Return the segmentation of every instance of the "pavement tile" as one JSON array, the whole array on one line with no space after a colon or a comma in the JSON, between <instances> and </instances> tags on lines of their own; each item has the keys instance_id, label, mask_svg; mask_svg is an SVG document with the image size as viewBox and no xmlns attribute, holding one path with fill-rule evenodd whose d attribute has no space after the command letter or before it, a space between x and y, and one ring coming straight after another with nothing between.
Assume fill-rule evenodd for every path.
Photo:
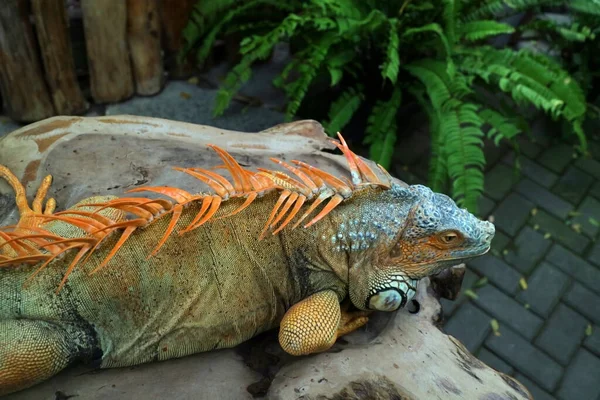
<instances>
[{"instance_id":1,"label":"pavement tile","mask_svg":"<svg viewBox=\"0 0 600 400\"><path fill-rule=\"evenodd\" d=\"M519 146L520 152L524 155L531 159L535 159L542 149L539 145L533 142L527 138L522 137L517 140Z\"/></svg>"},{"instance_id":2,"label":"pavement tile","mask_svg":"<svg viewBox=\"0 0 600 400\"><path fill-rule=\"evenodd\" d=\"M530 219L530 224L535 227L539 227L540 231L551 234L551 238L557 241L572 250L578 253L582 253L591 241L583 235L576 232L559 219L542 210L538 210Z\"/></svg>"},{"instance_id":3,"label":"pavement tile","mask_svg":"<svg viewBox=\"0 0 600 400\"><path fill-rule=\"evenodd\" d=\"M490 335L484 345L533 381L543 389L552 392L558 384L563 372L563 368L555 361L528 341L511 329L500 325L500 336Z\"/></svg>"},{"instance_id":4,"label":"pavement tile","mask_svg":"<svg viewBox=\"0 0 600 400\"><path fill-rule=\"evenodd\" d=\"M600 157L600 141L597 141L598 137L590 137L591 140L588 141L588 148L592 157L592 158L597 159ZM600 128L600 124L592 122L594 120L590 119L586 122L591 122L593 123L593 125L589 126L590 132L592 131L596 131L597 133L599 126ZM586 123L584 122L584 131L586 131L587 133L586 127Z\"/></svg>"},{"instance_id":5,"label":"pavement tile","mask_svg":"<svg viewBox=\"0 0 600 400\"><path fill-rule=\"evenodd\" d=\"M534 400L555 400L555 398L542 389L532 381L522 374L518 373L514 376L519 382L526 386L526 387L532 396Z\"/></svg>"},{"instance_id":6,"label":"pavement tile","mask_svg":"<svg viewBox=\"0 0 600 400\"><path fill-rule=\"evenodd\" d=\"M465 302L456 312L445 325L444 329L446 333L453 336L462 342L471 353L475 353L480 347L491 330L490 322L493 318L469 302Z\"/></svg>"},{"instance_id":7,"label":"pavement tile","mask_svg":"<svg viewBox=\"0 0 600 400\"><path fill-rule=\"evenodd\" d=\"M588 195L582 202L577 211L580 214L573 218L572 222L575 223L581 224L582 231L592 238L595 238L598 232L600 225L600 201Z\"/></svg>"},{"instance_id":8,"label":"pavement tile","mask_svg":"<svg viewBox=\"0 0 600 400\"><path fill-rule=\"evenodd\" d=\"M558 179L558 175L526 157L518 157L516 161L520 167L522 175L527 177L533 180L539 184L547 188L551 187L556 183Z\"/></svg>"},{"instance_id":9,"label":"pavement tile","mask_svg":"<svg viewBox=\"0 0 600 400\"><path fill-rule=\"evenodd\" d=\"M511 189L512 185L518 181L514 169L502 163L498 163L487 173L485 174L484 187L484 192L487 196L496 201L501 200L508 194Z\"/></svg>"},{"instance_id":10,"label":"pavement tile","mask_svg":"<svg viewBox=\"0 0 600 400\"><path fill-rule=\"evenodd\" d=\"M600 162L590 158L579 158L575 163L576 166L589 174L593 176L597 179L600 179Z\"/></svg>"},{"instance_id":11,"label":"pavement tile","mask_svg":"<svg viewBox=\"0 0 600 400\"><path fill-rule=\"evenodd\" d=\"M559 218L564 219L568 216L569 212L573 211L574 206L570 203L549 191L549 190L526 178L520 181L515 187L516 192L520 193L524 197L528 199L538 206L553 214Z\"/></svg>"},{"instance_id":12,"label":"pavement tile","mask_svg":"<svg viewBox=\"0 0 600 400\"><path fill-rule=\"evenodd\" d=\"M485 364L498 371L504 373L508 375L512 375L514 371L513 367L498 357L493 353L484 347L478 352L477 358L484 362Z\"/></svg>"},{"instance_id":13,"label":"pavement tile","mask_svg":"<svg viewBox=\"0 0 600 400\"><path fill-rule=\"evenodd\" d=\"M542 332L535 341L535 345L544 350L563 365L567 365L579 347L585 335L585 331L589 323L588 320L572 309L561 303L552 314L550 318L547 322Z\"/></svg>"},{"instance_id":14,"label":"pavement tile","mask_svg":"<svg viewBox=\"0 0 600 400\"><path fill-rule=\"evenodd\" d=\"M543 320L528 310L521 304L490 284L477 289L477 298L473 300L478 306L498 320L501 326L505 325L509 326L526 338L530 340L537 334L543 324Z\"/></svg>"},{"instance_id":15,"label":"pavement tile","mask_svg":"<svg viewBox=\"0 0 600 400\"><path fill-rule=\"evenodd\" d=\"M589 193L594 196L598 199L600 199L600 182L598 181L596 181L592 186Z\"/></svg>"},{"instance_id":16,"label":"pavement tile","mask_svg":"<svg viewBox=\"0 0 600 400\"><path fill-rule=\"evenodd\" d=\"M517 299L526 304L530 305L531 310L546 318L548 317L564 292L567 288L570 282L569 276L562 272L557 268L548 263L544 262L537 267L529 279L527 279L527 290L523 290L517 295Z\"/></svg>"},{"instance_id":17,"label":"pavement tile","mask_svg":"<svg viewBox=\"0 0 600 400\"><path fill-rule=\"evenodd\" d=\"M579 204L585 195L589 187L593 184L594 180L592 176L573 166L570 166L566 171L559 179L557 183L553 188L553 192L573 204ZM600 185L598 194L600 194Z\"/></svg>"},{"instance_id":18,"label":"pavement tile","mask_svg":"<svg viewBox=\"0 0 600 400\"><path fill-rule=\"evenodd\" d=\"M502 253L509 244L511 240L511 238L502 232L497 230L491 244L491 248L490 252L496 256L501 257Z\"/></svg>"},{"instance_id":19,"label":"pavement tile","mask_svg":"<svg viewBox=\"0 0 600 400\"><path fill-rule=\"evenodd\" d=\"M596 324L600 324L600 297L580 284L576 282L564 297L565 304L566 303L584 316L592 321Z\"/></svg>"},{"instance_id":20,"label":"pavement tile","mask_svg":"<svg viewBox=\"0 0 600 400\"><path fill-rule=\"evenodd\" d=\"M494 208L495 208L496 204L493 200L489 198L484 195L482 195L478 200L478 215L483 219L487 218Z\"/></svg>"},{"instance_id":21,"label":"pavement tile","mask_svg":"<svg viewBox=\"0 0 600 400\"><path fill-rule=\"evenodd\" d=\"M484 146L483 150L485 155L486 165L491 166L495 164L505 155L509 148L509 147L504 141L497 145L491 139L485 139L484 142Z\"/></svg>"},{"instance_id":22,"label":"pavement tile","mask_svg":"<svg viewBox=\"0 0 600 400\"><path fill-rule=\"evenodd\" d=\"M489 281L493 283L506 292L510 294L515 294L518 289L521 276L516 270L496 256L489 254L468 261L467 265L480 274L488 278Z\"/></svg>"},{"instance_id":23,"label":"pavement tile","mask_svg":"<svg viewBox=\"0 0 600 400\"><path fill-rule=\"evenodd\" d=\"M600 394L600 359L584 349L580 349L577 353L574 359L565 371L565 375L557 392L557 397L562 400L587 399L596 399Z\"/></svg>"},{"instance_id":24,"label":"pavement tile","mask_svg":"<svg viewBox=\"0 0 600 400\"><path fill-rule=\"evenodd\" d=\"M499 228L509 235L514 236L526 222L529 216L530 212L534 207L533 203L517 193L510 193L500 204L493 214L494 218L494 224Z\"/></svg>"},{"instance_id":25,"label":"pavement tile","mask_svg":"<svg viewBox=\"0 0 600 400\"><path fill-rule=\"evenodd\" d=\"M546 256L545 260L559 268L568 275L573 277L589 289L599 294L600 294L600 270L587 262L583 259L559 244L554 244Z\"/></svg>"},{"instance_id":26,"label":"pavement tile","mask_svg":"<svg viewBox=\"0 0 600 400\"><path fill-rule=\"evenodd\" d=\"M587 260L593 263L597 266L600 266L600 242L598 242L593 247L588 255ZM492 249L494 244L492 240Z\"/></svg>"},{"instance_id":27,"label":"pavement tile","mask_svg":"<svg viewBox=\"0 0 600 400\"><path fill-rule=\"evenodd\" d=\"M552 244L549 240L545 239L541 233L526 225L519 233L513 242L506 249L504 253L504 260L513 266L521 272L525 274L529 274L538 262L546 253Z\"/></svg>"},{"instance_id":28,"label":"pavement tile","mask_svg":"<svg viewBox=\"0 0 600 400\"><path fill-rule=\"evenodd\" d=\"M592 331L591 335L587 336L584 341L584 346L590 351L596 355L600 357L600 325L594 325L591 327Z\"/></svg>"},{"instance_id":29,"label":"pavement tile","mask_svg":"<svg viewBox=\"0 0 600 400\"><path fill-rule=\"evenodd\" d=\"M552 171L561 174L569 164L573 158L574 151L573 147L562 143L557 145L552 146L547 149L538 157L537 162Z\"/></svg>"}]
</instances>

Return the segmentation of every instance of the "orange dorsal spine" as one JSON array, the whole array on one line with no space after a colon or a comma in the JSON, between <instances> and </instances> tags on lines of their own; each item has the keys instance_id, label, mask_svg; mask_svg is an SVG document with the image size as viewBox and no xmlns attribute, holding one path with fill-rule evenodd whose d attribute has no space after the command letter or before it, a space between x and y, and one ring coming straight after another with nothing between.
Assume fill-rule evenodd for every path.
<instances>
[{"instance_id":1,"label":"orange dorsal spine","mask_svg":"<svg viewBox=\"0 0 600 400\"><path fill-rule=\"evenodd\" d=\"M378 166L386 181L381 180L366 163L350 150L342 135L338 133L339 141L331 141L344 153L352 180L338 178L322 170L300 161L292 160L294 166L274 158L269 159L297 177L293 178L284 172L259 168L256 172L244 168L225 150L213 145L208 146L224 161L219 167L228 171L232 181L211 170L199 168L174 168L205 183L214 193L192 194L182 189L173 187L140 187L127 193L147 192L154 193L170 198L149 198L123 197L101 203L82 204L78 207L91 207L93 211L68 210L54 214L55 199L48 199L44 211L42 205L51 183L51 176L44 178L30 209L25 196L25 190L16 177L5 167L0 165L0 175L14 188L20 215L20 221L14 226L0 228L0 267L44 263L33 273L34 277L52 261L62 256L70 250L78 249L77 255L68 267L58 290L64 285L69 275L77 265L84 264L104 240L111 234L122 231L120 238L107 256L92 273L104 268L134 232L171 213L171 219L165 232L148 258L156 254L172 234L185 206L198 202L202 204L198 213L189 225L178 234L184 234L216 219L225 218L240 213L267 192L277 191L281 193L258 239L263 239L268 232L274 235L286 228L298 215L303 205L311 203L307 210L289 229L295 229L316 210L321 203L326 202L319 213L305 224L303 228L308 228L323 218L338 205L352 196L355 191L365 186L391 187L391 177L382 167ZM46 223L58 220L70 224L82 230L87 235L79 238L61 238L44 229ZM241 206L226 215L215 217L223 202L233 198L245 198ZM119 210L122 216L117 221L99 213L106 209Z\"/></svg>"}]
</instances>

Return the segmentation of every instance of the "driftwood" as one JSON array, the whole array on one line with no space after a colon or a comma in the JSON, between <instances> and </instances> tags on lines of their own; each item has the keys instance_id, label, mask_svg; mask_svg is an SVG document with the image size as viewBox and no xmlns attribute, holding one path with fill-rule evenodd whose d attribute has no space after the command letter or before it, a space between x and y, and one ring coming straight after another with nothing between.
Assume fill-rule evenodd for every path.
<instances>
[{"instance_id":1,"label":"driftwood","mask_svg":"<svg viewBox=\"0 0 600 400\"><path fill-rule=\"evenodd\" d=\"M136 93L142 95L151 95L160 91L163 83L163 68L161 51L161 27L159 11L159 0L127 0L127 29L128 41L135 82ZM172 6L174 9L179 7Z\"/></svg>"},{"instance_id":2,"label":"driftwood","mask_svg":"<svg viewBox=\"0 0 600 400\"><path fill-rule=\"evenodd\" d=\"M5 112L14 120L24 122L30 122L39 120L56 115L43 76L39 58L37 54L37 46L29 18L28 2L24 0L4 0L0 8L0 88Z\"/></svg>"},{"instance_id":3,"label":"driftwood","mask_svg":"<svg viewBox=\"0 0 600 400\"><path fill-rule=\"evenodd\" d=\"M64 0L31 0L32 9L36 25L36 30L44 66L46 79L50 90L50 94L57 114L62 115L82 114L89 106L84 97L77 81L70 37L68 31L67 13Z\"/></svg>"},{"instance_id":4,"label":"driftwood","mask_svg":"<svg viewBox=\"0 0 600 400\"><path fill-rule=\"evenodd\" d=\"M59 390L64 395L90 399L118 398L135 399L160 398L181 399L188 398L251 399L253 395L263 394L269 399L494 399L522 400L531 398L525 387L512 378L490 368L472 356L459 341L443 333L437 326L441 317L440 294L452 298L460 285L462 274L459 268L433 278L420 280L415 304L395 313L375 313L365 328L347 336L326 353L297 358L284 354L276 342L276 332L271 332L253 339L233 349L193 355L185 358L90 374L90 368L74 367L35 387L6 397L10 400L25 399L55 399ZM320 150L332 148L319 124L313 121L301 121L280 125L259 133L252 134L153 118L126 116L91 118L57 117L25 127L0 140L0 158L27 184L28 195L32 197L41 178L50 172L55 177L50 195L56 198L59 208L71 205L83 197L103 193L119 194L136 185L176 184L189 190L194 180L172 170L172 166L212 166L220 161L205 145L211 143L226 148L246 167L275 167L267 158L274 156L285 160L300 159L338 175L347 174L345 158ZM13 206L9 206L3 215L0 207L0 226L12 222L16 216ZM0 200L9 205L13 195L7 185L0 185Z\"/></svg>"},{"instance_id":5,"label":"driftwood","mask_svg":"<svg viewBox=\"0 0 600 400\"><path fill-rule=\"evenodd\" d=\"M127 5L125 1L100 0L81 0L81 4L86 41L90 78L91 94L96 103L118 102L129 97L134 94L134 85L127 41Z\"/></svg>"},{"instance_id":6,"label":"driftwood","mask_svg":"<svg viewBox=\"0 0 600 400\"><path fill-rule=\"evenodd\" d=\"M193 69L193 54L189 54L180 65L177 61L177 57L183 46L183 41L182 32L187 23L192 11L193 7L196 2L195 0L178 0L176 8L174 7L172 1L168 0L161 0L160 9L160 13L164 39L164 47L166 54L165 63L169 72L170 76L177 78L185 77L189 76Z\"/></svg>"}]
</instances>

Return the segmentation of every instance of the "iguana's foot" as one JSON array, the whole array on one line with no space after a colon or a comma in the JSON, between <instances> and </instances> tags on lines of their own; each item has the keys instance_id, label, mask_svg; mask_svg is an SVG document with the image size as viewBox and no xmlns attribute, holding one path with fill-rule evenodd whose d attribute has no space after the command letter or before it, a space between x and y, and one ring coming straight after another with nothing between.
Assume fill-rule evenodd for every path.
<instances>
[{"instance_id":1,"label":"iguana's foot","mask_svg":"<svg viewBox=\"0 0 600 400\"><path fill-rule=\"evenodd\" d=\"M76 359L84 355L78 351L82 349L87 353L91 353L91 340L83 330L70 326L66 327L43 321L21 319L0 321L0 384L0 396L27 388L47 379L56 374Z\"/></svg>"},{"instance_id":2,"label":"iguana's foot","mask_svg":"<svg viewBox=\"0 0 600 400\"><path fill-rule=\"evenodd\" d=\"M341 317L338 328L337 334L338 338L342 336L346 335L365 325L369 320L368 316L373 312L371 311L347 311L351 303L347 299L341 306Z\"/></svg>"},{"instance_id":3,"label":"iguana's foot","mask_svg":"<svg viewBox=\"0 0 600 400\"><path fill-rule=\"evenodd\" d=\"M56 203L54 199L50 198L46 201L45 208L43 208L43 203L45 199L52 182L52 176L48 175L43 179L32 203L32 207L29 207L26 196L26 190L15 175L5 166L0 165L0 177L4 178L12 187L15 193L16 204L20 214L20 219L16 226L23 229L32 228L37 228L48 221L42 215L49 215L53 213L56 207Z\"/></svg>"},{"instance_id":4,"label":"iguana's foot","mask_svg":"<svg viewBox=\"0 0 600 400\"><path fill-rule=\"evenodd\" d=\"M291 307L284 316L280 324L279 341L283 349L291 355L306 355L325 351L332 347L338 338L355 330L364 325L368 320L368 312L363 311L351 312L346 311L347 305L342 312L337 294L329 289L314 294Z\"/></svg>"}]
</instances>

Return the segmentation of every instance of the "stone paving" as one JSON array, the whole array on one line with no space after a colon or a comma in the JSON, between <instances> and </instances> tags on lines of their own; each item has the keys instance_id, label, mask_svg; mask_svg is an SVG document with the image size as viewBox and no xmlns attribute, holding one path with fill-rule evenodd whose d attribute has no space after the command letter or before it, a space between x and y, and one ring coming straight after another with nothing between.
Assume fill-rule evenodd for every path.
<instances>
[{"instance_id":1,"label":"stone paving","mask_svg":"<svg viewBox=\"0 0 600 400\"><path fill-rule=\"evenodd\" d=\"M528 387L535 399L600 399L600 243L596 241L600 226L600 161L574 158L572 147L563 143L525 141L518 159L522 173L515 175L515 155L509 151L487 166L485 197L480 201L481 217L492 219L498 229L491 253L469 263L460 297L455 301L444 301L445 331L460 339L468 349L489 365L518 379ZM595 139L589 143L593 154L599 155L600 142ZM417 169L412 179L423 180Z\"/></svg>"},{"instance_id":2,"label":"stone paving","mask_svg":"<svg viewBox=\"0 0 600 400\"><path fill-rule=\"evenodd\" d=\"M529 388L535 399L566 399L600 400L600 242L596 242L600 227L600 163L594 159L576 159L570 146L563 143L549 143L544 135L536 141L521 141L521 155L517 158L507 147L486 146L486 176L485 193L480 202L480 216L494 220L497 230L491 253L469 263L459 298L455 301L443 301L446 332L460 339L468 349L490 366L515 377ZM128 113L166 118L239 130L256 131L281 122L281 115L264 107L237 107L236 114L217 120L210 117L215 92L182 82L170 82L160 95L149 98L138 98L92 111L90 115ZM406 125L415 124L415 134L399 140L394 174L409 183L425 183L427 172L427 138L421 121L409 121ZM5 118L1 118L0 136L19 127ZM600 141L596 137L590 144L593 154L600 155ZM515 160L520 164L520 175L515 172Z\"/></svg>"}]
</instances>

